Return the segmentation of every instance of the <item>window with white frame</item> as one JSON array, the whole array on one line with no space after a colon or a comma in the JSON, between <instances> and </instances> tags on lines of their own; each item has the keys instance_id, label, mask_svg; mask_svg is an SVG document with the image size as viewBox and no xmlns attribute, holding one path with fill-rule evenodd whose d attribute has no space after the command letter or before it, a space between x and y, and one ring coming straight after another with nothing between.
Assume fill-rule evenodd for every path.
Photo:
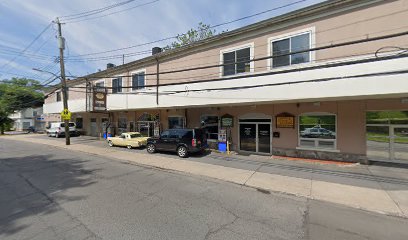
<instances>
[{"instance_id":1,"label":"window with white frame","mask_svg":"<svg viewBox=\"0 0 408 240\"><path fill-rule=\"evenodd\" d=\"M141 72L139 72L132 75L132 90L134 91L140 89L144 89L145 85L145 72L143 71Z\"/></svg>"},{"instance_id":2,"label":"window with white frame","mask_svg":"<svg viewBox=\"0 0 408 240\"><path fill-rule=\"evenodd\" d=\"M307 114L299 116L299 147L311 148L324 149L336 149L336 115L330 114Z\"/></svg>"},{"instance_id":3,"label":"window with white frame","mask_svg":"<svg viewBox=\"0 0 408 240\"><path fill-rule=\"evenodd\" d=\"M225 76L233 75L241 73L250 72L251 70L251 47L247 47L235 50L222 52L222 59L223 69L222 73L224 77Z\"/></svg>"},{"instance_id":4,"label":"window with white frame","mask_svg":"<svg viewBox=\"0 0 408 240\"><path fill-rule=\"evenodd\" d=\"M311 61L311 52L307 52L295 53L300 51L309 50L311 47L311 31L303 32L303 33L277 40L271 40L271 52L273 57L271 66L273 68L303 63L307 63ZM295 54L289 54L293 52Z\"/></svg>"},{"instance_id":5,"label":"window with white frame","mask_svg":"<svg viewBox=\"0 0 408 240\"><path fill-rule=\"evenodd\" d=\"M120 77L112 79L112 93L118 93L122 92L122 79L123 78Z\"/></svg>"},{"instance_id":6,"label":"window with white frame","mask_svg":"<svg viewBox=\"0 0 408 240\"><path fill-rule=\"evenodd\" d=\"M200 117L200 121L202 129L205 131L206 136L207 140L216 140L218 139L219 123L219 117L215 115L204 115Z\"/></svg>"}]
</instances>

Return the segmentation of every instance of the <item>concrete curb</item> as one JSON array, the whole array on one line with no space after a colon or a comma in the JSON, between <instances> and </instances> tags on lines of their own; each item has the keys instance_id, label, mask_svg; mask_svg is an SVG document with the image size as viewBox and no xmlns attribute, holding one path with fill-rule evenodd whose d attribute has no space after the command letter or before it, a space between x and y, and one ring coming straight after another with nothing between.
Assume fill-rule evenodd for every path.
<instances>
[{"instance_id":1,"label":"concrete curb","mask_svg":"<svg viewBox=\"0 0 408 240\"><path fill-rule=\"evenodd\" d=\"M53 140L43 140L39 142L34 138L20 135L13 138L15 140L52 146L70 150L80 151L84 153L107 157L124 161L143 166L151 167L196 175L212 178L266 191L281 193L312 199L326 201L368 211L400 217L408 218L408 213L403 211L390 196L386 191L382 189L378 183L378 187L372 188L359 187L343 184L313 180L312 174L309 179L258 172L251 170L246 170L221 166L199 162L194 162L181 159L168 158L152 154L148 159L145 154L125 152L116 150L112 148L105 148L82 145L75 145L65 146L63 142L57 142ZM12 140L8 136L7 140Z\"/></svg>"}]
</instances>

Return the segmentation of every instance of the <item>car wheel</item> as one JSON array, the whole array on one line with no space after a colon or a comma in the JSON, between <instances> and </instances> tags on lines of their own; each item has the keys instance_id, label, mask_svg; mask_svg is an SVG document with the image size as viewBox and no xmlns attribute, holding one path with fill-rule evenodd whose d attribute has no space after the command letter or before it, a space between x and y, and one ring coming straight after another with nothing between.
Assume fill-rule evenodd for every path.
<instances>
[{"instance_id":1,"label":"car wheel","mask_svg":"<svg viewBox=\"0 0 408 240\"><path fill-rule=\"evenodd\" d=\"M109 146L112 147L114 146L113 142L109 140L108 143Z\"/></svg>"},{"instance_id":2,"label":"car wheel","mask_svg":"<svg viewBox=\"0 0 408 240\"><path fill-rule=\"evenodd\" d=\"M127 145L128 150L129 149L132 149L132 146L131 145Z\"/></svg>"},{"instance_id":3,"label":"car wheel","mask_svg":"<svg viewBox=\"0 0 408 240\"><path fill-rule=\"evenodd\" d=\"M156 152L156 148L154 144L147 144L147 147L146 148L148 153L152 153Z\"/></svg>"},{"instance_id":4,"label":"car wheel","mask_svg":"<svg viewBox=\"0 0 408 240\"><path fill-rule=\"evenodd\" d=\"M183 146L180 146L177 150L177 155L182 158L184 158L188 156L187 148Z\"/></svg>"}]
</instances>

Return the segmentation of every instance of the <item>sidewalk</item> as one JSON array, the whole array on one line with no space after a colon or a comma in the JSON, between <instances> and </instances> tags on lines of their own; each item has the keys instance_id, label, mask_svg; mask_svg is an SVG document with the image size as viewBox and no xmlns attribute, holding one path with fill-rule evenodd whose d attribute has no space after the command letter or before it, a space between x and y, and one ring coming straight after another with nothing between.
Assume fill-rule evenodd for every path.
<instances>
[{"instance_id":1,"label":"sidewalk","mask_svg":"<svg viewBox=\"0 0 408 240\"><path fill-rule=\"evenodd\" d=\"M408 169L396 169L378 166L365 166L353 164L340 164L335 166L283 159L260 156L227 156L219 154L214 154L200 158L180 159L171 155L154 154L148 155L143 151L125 150L121 148L108 148L104 142L85 140L66 147L64 142L56 139L46 138L40 135L19 135L6 138L9 140L16 140L40 144L93 154L152 167L198 175L217 179L255 188L265 193L271 192L279 192L307 198L331 202L365 210L408 218Z\"/></svg>"}]
</instances>

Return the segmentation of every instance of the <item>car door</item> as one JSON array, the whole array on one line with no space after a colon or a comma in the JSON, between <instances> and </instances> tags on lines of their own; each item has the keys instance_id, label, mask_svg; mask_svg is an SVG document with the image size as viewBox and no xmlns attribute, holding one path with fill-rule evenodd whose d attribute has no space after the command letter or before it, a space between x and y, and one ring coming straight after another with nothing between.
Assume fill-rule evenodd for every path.
<instances>
[{"instance_id":1,"label":"car door","mask_svg":"<svg viewBox=\"0 0 408 240\"><path fill-rule=\"evenodd\" d=\"M121 146L126 146L127 136L127 134L122 133L117 140L117 141L116 145Z\"/></svg>"},{"instance_id":2,"label":"car door","mask_svg":"<svg viewBox=\"0 0 408 240\"><path fill-rule=\"evenodd\" d=\"M178 130L174 129L169 131L169 138L167 146L169 151L176 151L181 139L182 135L182 130Z\"/></svg>"},{"instance_id":3,"label":"car door","mask_svg":"<svg viewBox=\"0 0 408 240\"><path fill-rule=\"evenodd\" d=\"M160 150L168 150L169 136L169 130L168 130L161 132L160 138L157 139L155 144L157 149Z\"/></svg>"}]
</instances>

